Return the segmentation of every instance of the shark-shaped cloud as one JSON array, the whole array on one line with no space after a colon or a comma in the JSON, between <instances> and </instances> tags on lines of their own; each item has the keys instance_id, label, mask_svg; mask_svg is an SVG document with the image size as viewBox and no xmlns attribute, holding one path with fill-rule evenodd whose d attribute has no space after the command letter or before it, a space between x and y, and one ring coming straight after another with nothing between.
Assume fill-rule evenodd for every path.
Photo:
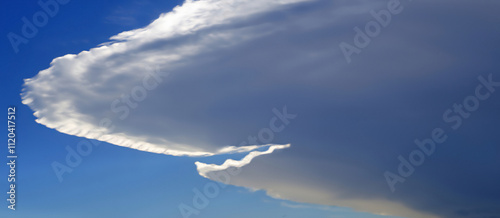
<instances>
[{"instance_id":1,"label":"shark-shaped cloud","mask_svg":"<svg viewBox=\"0 0 500 218\"><path fill-rule=\"evenodd\" d=\"M498 131L500 99L492 84L500 80L498 10L500 2L494 1L446 1L288 0L190 0L162 15L146 27L121 33L112 37L110 41L90 50L55 58L48 69L27 80L22 94L23 102L32 108L39 123L64 133L108 142L113 144L151 152L173 155L204 156L226 153L249 152L241 161L229 160L220 166L196 162L200 175L213 179L209 174L236 167L245 170L232 178L230 184L264 190L271 196L300 202L351 207L360 211L409 217L500 217L499 160ZM385 171L396 173L401 162L400 156L405 158L418 147L413 141L433 138L435 128L441 128L448 138L411 175L397 182L393 193L384 176ZM488 89L479 89L481 95L489 91L488 99L480 102L478 110L469 114L454 114L466 98L482 83L476 78L493 79ZM375 27L379 19L384 19L377 34L370 33L369 42L351 54L348 64L341 42L356 46L356 41L366 37L359 31ZM275 108L281 109L285 106L290 113L301 115L289 123L286 119L273 119ZM254 133L272 124L275 130L263 143L255 143ZM460 129L453 129L442 115L450 109L453 113L448 118L461 123ZM400 11L391 15L390 22L384 10ZM275 149L285 149L269 155Z\"/></svg>"}]
</instances>

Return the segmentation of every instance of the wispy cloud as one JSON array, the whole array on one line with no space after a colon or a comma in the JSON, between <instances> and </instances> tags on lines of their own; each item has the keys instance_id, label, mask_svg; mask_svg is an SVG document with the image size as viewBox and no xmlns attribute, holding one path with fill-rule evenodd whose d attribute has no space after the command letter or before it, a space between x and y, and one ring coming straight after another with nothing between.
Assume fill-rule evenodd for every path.
<instances>
[{"instance_id":1,"label":"wispy cloud","mask_svg":"<svg viewBox=\"0 0 500 218\"><path fill-rule=\"evenodd\" d=\"M210 164L203 163L199 162L195 162L198 171L200 175L206 178L209 178L208 174L215 171L222 171L227 169L231 167L241 168L242 167L249 164L254 158L262 155L269 154L273 153L275 150L280 149L284 149L290 147L290 143L285 145L267 145L269 146L267 150L265 151L253 151L251 152L242 159L240 160L227 159L222 165Z\"/></svg>"}]
</instances>

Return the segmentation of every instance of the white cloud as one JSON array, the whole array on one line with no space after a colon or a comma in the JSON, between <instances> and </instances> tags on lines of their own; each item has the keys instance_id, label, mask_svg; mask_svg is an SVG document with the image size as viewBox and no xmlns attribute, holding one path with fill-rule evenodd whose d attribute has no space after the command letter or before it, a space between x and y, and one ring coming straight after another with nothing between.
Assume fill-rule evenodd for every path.
<instances>
[{"instance_id":1,"label":"white cloud","mask_svg":"<svg viewBox=\"0 0 500 218\"><path fill-rule=\"evenodd\" d=\"M250 26L246 28L222 26L245 20L253 16L278 9L287 5L306 0L281 0L269 1L261 0L253 1L231 0L222 1L204 0L202 1L187 1L181 6L176 7L173 11L162 15L145 28L124 32L112 37L115 42L104 43L99 47L73 55L66 55L53 60L50 68L42 71L34 78L25 80L25 89L23 93L23 103L29 105L35 112L37 122L64 133L104 141L118 145L151 152L174 155L204 156L224 153L247 152L262 146L246 146L240 147L224 144L209 144L200 140L196 142L184 139L192 137L188 130L183 131L183 139L171 139L180 135L173 133L180 123L174 124L168 123L172 115L154 111L142 124L158 130L157 135L139 134L135 131L137 122L129 114L138 114L141 109L149 110L157 102L165 101L162 95L151 97L157 90L147 92L147 103L132 98L134 89L154 73L159 78L156 82L165 87L176 81L166 82L168 75L184 73L182 68L201 60L186 61L194 56L201 56L214 49L220 49L250 40L272 30L268 27L263 29L259 26ZM102 122L109 123L102 119L110 120L116 129L98 124ZM121 100L123 95L128 95L130 103L125 100ZM123 106L128 108L127 114L122 110ZM113 104L118 98L121 102ZM157 67L155 71L150 67ZM163 123L154 123L159 120ZM185 127L190 129L195 127Z\"/></svg>"},{"instance_id":2,"label":"white cloud","mask_svg":"<svg viewBox=\"0 0 500 218\"><path fill-rule=\"evenodd\" d=\"M254 158L262 155L269 154L273 153L276 149L284 149L290 147L290 143L285 145L267 145L269 146L267 150L265 151L253 151L251 152L242 159L238 161L230 159L226 160L222 165L208 164L199 162L195 162L195 164L200 175L206 178L209 178L208 174L212 172L225 170L231 167L241 168L242 167L249 164Z\"/></svg>"},{"instance_id":3,"label":"white cloud","mask_svg":"<svg viewBox=\"0 0 500 218\"><path fill-rule=\"evenodd\" d=\"M231 179L231 184L266 191L270 196L301 202L349 207L362 211L411 217L463 217L488 214L499 214L497 185L500 178L479 172L494 172L498 157L485 146L500 139L476 130L492 124L485 121L500 119L493 103L481 103L481 113L473 114L478 123L469 122L471 130L464 126L456 137L458 147L442 146L435 156L393 194L388 188L382 175L385 170L397 167L397 156L414 149L411 144L416 137L427 137L429 128L440 122L443 109L449 108L454 99L463 99L463 89L482 72L500 72L497 62L486 58L495 53L498 31L496 8L484 2L453 1L453 10L448 2L414 1L378 36L357 56L353 64L347 65L338 45L342 41L352 40L355 26L363 25L372 20L369 10L385 8L387 2L372 1L224 0L201 0L187 2L162 16L146 27L112 36L113 41L75 55L67 55L54 59L50 67L24 83L23 102L33 109L39 123L67 134L96 139L118 145L156 153L197 156L239 152L251 152L241 161L229 160L220 166L196 163L201 175L235 166L244 168L243 173ZM285 105L291 113L301 115L282 132L277 132L272 142L274 146L293 145L282 152L261 155L272 152L272 145L267 152L253 151L263 146L239 146L252 132L269 125L272 108L280 108ZM158 87L148 90L146 99L127 103L120 100L131 95L135 87L144 87L144 80L150 81L156 71ZM469 154L479 154L478 149L482 149L484 163L479 163ZM119 108L128 107L129 113L111 106L118 98ZM111 122L114 128L98 125L102 120ZM483 137L475 143L465 143L478 135ZM461 163L467 163L467 167L457 167ZM471 44L469 39L478 39L482 38Z\"/></svg>"}]
</instances>

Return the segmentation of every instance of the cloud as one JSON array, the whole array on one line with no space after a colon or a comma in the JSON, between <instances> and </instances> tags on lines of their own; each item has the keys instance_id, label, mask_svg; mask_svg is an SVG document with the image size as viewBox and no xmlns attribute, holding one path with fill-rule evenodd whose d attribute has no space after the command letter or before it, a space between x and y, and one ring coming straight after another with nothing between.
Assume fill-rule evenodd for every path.
<instances>
[{"instance_id":1,"label":"cloud","mask_svg":"<svg viewBox=\"0 0 500 218\"><path fill-rule=\"evenodd\" d=\"M176 119L176 116L187 116L181 111L188 111L186 107L196 107L196 102L203 99L192 99L194 105L185 105L189 99L178 99L177 92L188 87L175 87L184 81L186 76L203 77L203 72L188 72L192 63L203 64L203 58L214 49L219 49L246 41L265 33L257 31L263 27L247 24L248 27L234 27L235 23L243 21L252 17L300 1L298 0L282 0L280 1L224 1L187 1L170 12L163 15L145 28L121 33L110 38L116 40L76 55L67 55L54 59L50 68L42 71L33 79L26 79L23 94L23 103L29 105L35 112L37 122L67 134L96 139L118 145L151 152L175 155L203 156L224 153L247 152L262 146L252 146L236 147L229 143L209 143L206 138L211 136L201 127L185 123L183 118ZM194 80L185 85L195 89L198 81ZM154 111L160 107L166 111ZM181 110L172 113L168 110ZM265 31L272 31L269 26ZM163 95L164 91L171 94ZM171 81L166 81L170 75Z\"/></svg>"},{"instance_id":2,"label":"cloud","mask_svg":"<svg viewBox=\"0 0 500 218\"><path fill-rule=\"evenodd\" d=\"M290 143L286 145L269 145L268 149L265 151L253 151L251 152L242 159L238 161L230 159L226 160L222 165L208 164L199 162L195 162L195 164L200 175L206 178L209 178L208 175L210 172L227 170L229 168L233 167L240 168L244 166L249 164L254 158L262 155L269 154L273 153L275 149L284 149L290 147Z\"/></svg>"},{"instance_id":3,"label":"cloud","mask_svg":"<svg viewBox=\"0 0 500 218\"><path fill-rule=\"evenodd\" d=\"M475 91L478 76L492 75L493 80L500 80L498 58L498 3L491 1L472 2L466 1L400 1L405 10L393 16L390 24L347 64L339 45L343 41L351 43L356 33L353 27L362 27L373 18L370 12L388 8L386 1L257 0L253 1L231 0L215 1L189 1L165 14L146 27L121 33L112 37L112 41L87 51L54 59L50 68L42 71L34 78L26 80L22 101L33 109L39 123L68 134L97 139L118 145L158 153L195 156L237 152L251 152L243 161L229 161L220 166L198 163L200 174L210 177L208 172L215 172L234 165L242 167L242 173L231 178L231 184L265 191L273 197L308 203L351 207L360 211L409 217L500 217L500 177L497 173L500 138L497 133L500 103L498 93L492 93L489 99L481 102L478 110L465 119L461 128L453 131L443 119L443 113ZM435 148L436 152L392 193L383 175L385 171L397 171L399 155L407 155L416 148L414 141L432 137L431 132L436 127L445 129L449 140ZM262 146L237 146L253 132L269 125L273 108L281 108L285 105L292 114L301 114L284 130L275 134L272 145L293 145L281 152L256 157ZM137 97L145 89L144 99Z\"/></svg>"}]
</instances>

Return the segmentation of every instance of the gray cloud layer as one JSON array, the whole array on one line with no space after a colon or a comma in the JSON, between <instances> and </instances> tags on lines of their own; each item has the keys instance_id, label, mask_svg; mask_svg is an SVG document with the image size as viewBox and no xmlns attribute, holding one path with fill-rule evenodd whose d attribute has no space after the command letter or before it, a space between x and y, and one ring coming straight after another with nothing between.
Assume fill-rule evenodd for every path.
<instances>
[{"instance_id":1,"label":"gray cloud layer","mask_svg":"<svg viewBox=\"0 0 500 218\"><path fill-rule=\"evenodd\" d=\"M495 1L472 2L468 1L400 1L404 11L392 17L392 22L347 64L338 44L344 41L353 44L354 26L362 27L373 18L369 11L387 9L387 1L226 1L190 1L173 12L164 15L147 27L119 34L111 39L119 41L75 55L69 55L55 59L51 67L25 83L24 100L35 112L40 123L65 133L98 139L119 145L174 155L211 155L222 151L238 152L240 148L226 146L237 145L249 135L267 125L273 115L271 109L286 106L291 113L300 115L282 132L278 133L272 143L292 146L274 154L257 157L231 180L231 184L265 190L272 196L303 202L344 206L375 213L412 217L500 217L499 137L497 133L499 117L499 94L493 91L489 98L480 102L478 108L455 131L442 117L444 112L474 93L479 84L478 75L500 81L500 67L497 60L500 34L498 9L500 5ZM448 137L405 182L396 184L393 194L383 176L386 171L397 172L399 154L406 158L417 147L412 141L430 138L433 128L442 128ZM119 113L112 112L109 104L142 83L152 70L144 66L155 66L162 81L122 120ZM103 128L97 133L88 133L104 118L110 119L115 129ZM257 147L246 147L245 152Z\"/></svg>"}]
</instances>

